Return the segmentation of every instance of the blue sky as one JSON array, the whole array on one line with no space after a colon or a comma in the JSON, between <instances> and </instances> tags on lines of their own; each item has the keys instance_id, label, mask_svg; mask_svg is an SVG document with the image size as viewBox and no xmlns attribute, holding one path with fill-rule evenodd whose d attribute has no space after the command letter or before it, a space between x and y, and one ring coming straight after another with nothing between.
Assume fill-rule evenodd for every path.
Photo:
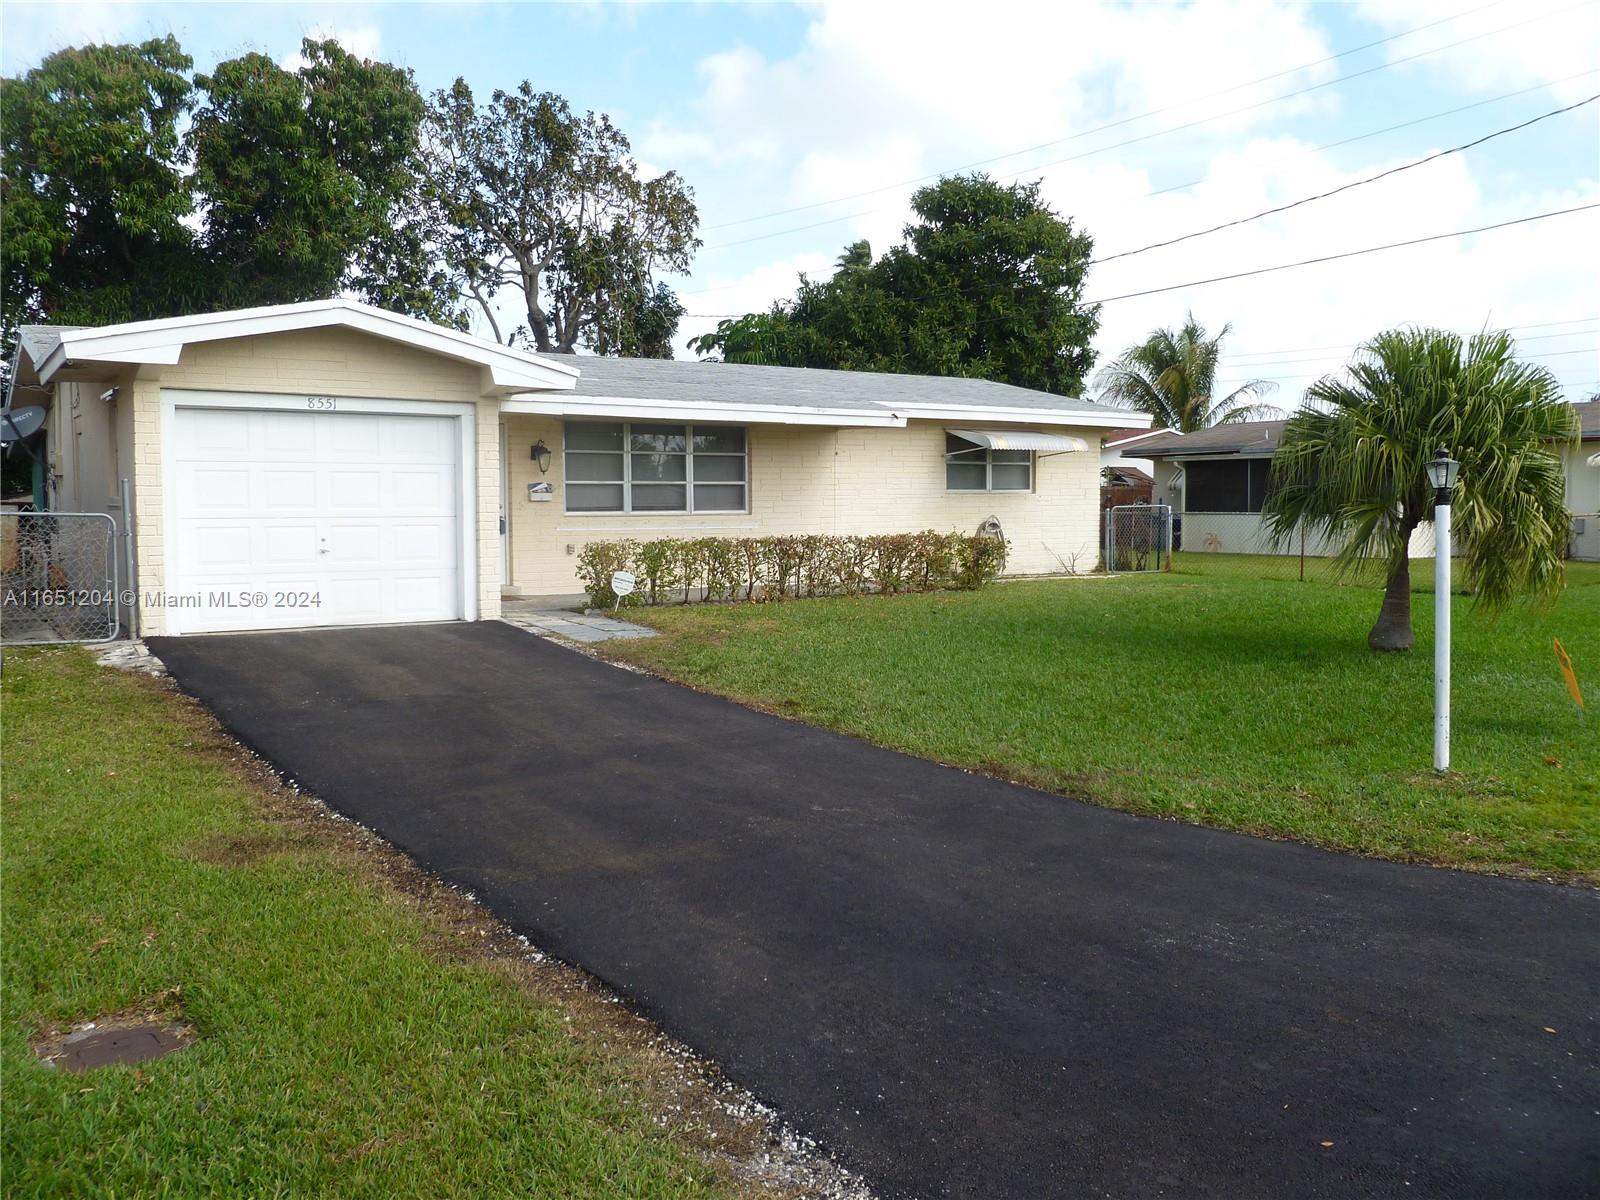
<instances>
[{"instance_id":1,"label":"blue sky","mask_svg":"<svg viewBox=\"0 0 1600 1200\"><path fill-rule=\"evenodd\" d=\"M688 4L4 4L0 62L13 75L64 44L174 32L201 68L250 48L287 59L305 33L333 34L354 51L409 66L426 90L463 76L481 94L525 80L614 117L648 170L678 169L698 193L704 242L691 279L677 280L691 313L683 338L792 291L797 271L824 274L845 243L864 235L881 252L908 218L909 180L1000 155L990 172L1044 180L1048 201L1095 236L1099 254L1139 247L1333 188L1600 93L1600 7L1563 0L1159 4L857 3L774 5ZM1460 329L1508 325L1574 395L1600 387L1600 209L1422 247L1106 304L1099 347L1103 357L1190 309L1208 326L1231 322L1225 380L1275 379L1283 408L1318 374L1339 367L1355 343L1390 324L1414 321ZM1272 218L1093 269L1089 293L1112 296L1600 201L1600 102L1470 151ZM1375 137L1373 130L1433 117Z\"/></svg>"}]
</instances>

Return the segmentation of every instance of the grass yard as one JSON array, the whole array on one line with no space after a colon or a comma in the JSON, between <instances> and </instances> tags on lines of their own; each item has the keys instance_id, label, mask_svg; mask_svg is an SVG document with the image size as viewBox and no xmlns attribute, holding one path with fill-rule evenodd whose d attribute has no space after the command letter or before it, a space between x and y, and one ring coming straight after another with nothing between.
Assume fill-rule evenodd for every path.
<instances>
[{"instance_id":1,"label":"grass yard","mask_svg":"<svg viewBox=\"0 0 1600 1200\"><path fill-rule=\"evenodd\" d=\"M1417 648L1409 655L1375 655L1364 644L1380 598L1371 588L1255 579L1209 565L1210 573L1001 583L979 592L633 610L635 618L662 631L656 639L608 643L605 651L695 686L889 746L1127 810L1399 859L1600 883L1600 711L1581 723L1557 670L1550 639L1559 636L1574 660L1592 708L1600 710L1600 565L1571 564L1569 590L1552 610L1515 609L1493 623L1456 597L1452 774L1432 775L1432 597L1416 599Z\"/></svg>"},{"instance_id":2,"label":"grass yard","mask_svg":"<svg viewBox=\"0 0 1600 1200\"><path fill-rule=\"evenodd\" d=\"M708 1151L749 1133L696 1109L676 1063L652 1045L649 1028L554 964L535 965L478 910L355 827L317 814L224 740L205 714L155 681L98 667L80 650L8 652L4 666L3 1123L4 1194L17 1196L712 1197L734 1191ZM163 1060L75 1075L39 1065L29 1041L71 1023L136 1010L188 1020L199 1040Z\"/></svg>"}]
</instances>

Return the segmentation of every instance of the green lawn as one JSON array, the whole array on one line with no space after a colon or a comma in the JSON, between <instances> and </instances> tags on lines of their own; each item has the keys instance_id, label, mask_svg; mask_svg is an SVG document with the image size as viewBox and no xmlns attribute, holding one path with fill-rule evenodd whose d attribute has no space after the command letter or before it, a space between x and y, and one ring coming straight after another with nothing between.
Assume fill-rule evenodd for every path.
<instances>
[{"instance_id":1,"label":"green lawn","mask_svg":"<svg viewBox=\"0 0 1600 1200\"><path fill-rule=\"evenodd\" d=\"M675 1113L670 1131L655 1123L665 1104L640 1102L655 1078L619 1048L641 1024L598 999L540 996L523 956L486 954L482 915L391 853L383 865L355 827L317 817L254 781L203 715L153 682L95 666L83 651L8 652L4 670L3 1099L0 1099L6 1196L697 1197L726 1194ZM183 1017L199 1030L196 1044L162 1061L73 1075L39 1066L29 1041L50 1027L144 1006Z\"/></svg>"},{"instance_id":2,"label":"green lawn","mask_svg":"<svg viewBox=\"0 0 1600 1200\"><path fill-rule=\"evenodd\" d=\"M1456 596L1454 772L1441 780L1432 774L1432 597L1417 597L1417 649L1409 655L1375 655L1364 646L1380 595L1369 588L1234 577L1212 564L1209 573L1001 583L979 592L633 610L663 637L607 644L607 651L682 681L889 746L1129 810L1401 859L1600 881L1600 566L1572 563L1569 590L1552 610L1516 609L1492 623ZM1582 724L1565 690L1551 650L1558 636L1574 659L1595 713Z\"/></svg>"}]
</instances>

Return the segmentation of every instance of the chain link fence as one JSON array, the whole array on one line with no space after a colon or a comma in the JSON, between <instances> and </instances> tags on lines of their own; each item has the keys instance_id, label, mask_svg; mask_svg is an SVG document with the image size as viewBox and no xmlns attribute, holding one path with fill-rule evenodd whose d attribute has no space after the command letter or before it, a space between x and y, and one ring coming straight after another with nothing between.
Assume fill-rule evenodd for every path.
<instances>
[{"instance_id":1,"label":"chain link fence","mask_svg":"<svg viewBox=\"0 0 1600 1200\"><path fill-rule=\"evenodd\" d=\"M10 645L77 642L94 643L113 641L119 632L116 568L117 531L111 516L95 513L28 513L0 512L0 642Z\"/></svg>"},{"instance_id":2,"label":"chain link fence","mask_svg":"<svg viewBox=\"0 0 1600 1200\"><path fill-rule=\"evenodd\" d=\"M1108 572L1120 573L1169 570L1172 566L1172 515L1170 507L1163 505L1137 504L1112 507L1106 510L1104 560Z\"/></svg>"},{"instance_id":3,"label":"chain link fence","mask_svg":"<svg viewBox=\"0 0 1600 1200\"><path fill-rule=\"evenodd\" d=\"M1339 545L1318 533L1302 529L1282 544L1273 539L1259 514L1190 512L1175 515L1173 569L1180 573L1265 579L1383 585L1383 572L1375 565L1353 572L1339 572L1335 560ZM1411 558L1431 560L1435 549L1432 524L1423 524L1411 536Z\"/></svg>"}]
</instances>

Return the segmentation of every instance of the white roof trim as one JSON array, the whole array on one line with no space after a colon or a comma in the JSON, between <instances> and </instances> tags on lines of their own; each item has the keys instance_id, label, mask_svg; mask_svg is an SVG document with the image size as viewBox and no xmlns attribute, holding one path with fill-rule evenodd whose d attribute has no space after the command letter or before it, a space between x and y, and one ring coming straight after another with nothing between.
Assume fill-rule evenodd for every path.
<instances>
[{"instance_id":1,"label":"white roof trim","mask_svg":"<svg viewBox=\"0 0 1600 1200\"><path fill-rule=\"evenodd\" d=\"M657 420L732 422L850 427L905 427L906 419L886 410L878 412L869 409L813 407L791 405L705 402L699 404L655 398L534 394L505 397L499 406L504 413L626 419L640 417Z\"/></svg>"},{"instance_id":2,"label":"white roof trim","mask_svg":"<svg viewBox=\"0 0 1600 1200\"><path fill-rule=\"evenodd\" d=\"M1090 448L1086 439L1073 436L1032 431L1004 430L977 430L949 428L947 432L989 450L1021 450L1051 453L1083 452Z\"/></svg>"},{"instance_id":3,"label":"white roof trim","mask_svg":"<svg viewBox=\"0 0 1600 1200\"><path fill-rule=\"evenodd\" d=\"M1086 427L1128 427L1130 414L1124 411L1090 412L1071 410L1036 408L1011 408L987 405L942 405L941 404L893 405L893 411L903 418L945 421L955 420L998 421Z\"/></svg>"},{"instance_id":4,"label":"white roof trim","mask_svg":"<svg viewBox=\"0 0 1600 1200\"><path fill-rule=\"evenodd\" d=\"M577 368L354 301L334 299L170 318L66 331L39 371L41 381L48 382L68 361L174 365L187 344L336 326L354 330L486 368L496 388L570 390L578 380Z\"/></svg>"},{"instance_id":5,"label":"white roof trim","mask_svg":"<svg viewBox=\"0 0 1600 1200\"><path fill-rule=\"evenodd\" d=\"M1131 436L1111 441L1104 442L1104 449L1112 449L1124 446L1155 436L1176 433L1176 431L1165 428L1152 428Z\"/></svg>"}]
</instances>

